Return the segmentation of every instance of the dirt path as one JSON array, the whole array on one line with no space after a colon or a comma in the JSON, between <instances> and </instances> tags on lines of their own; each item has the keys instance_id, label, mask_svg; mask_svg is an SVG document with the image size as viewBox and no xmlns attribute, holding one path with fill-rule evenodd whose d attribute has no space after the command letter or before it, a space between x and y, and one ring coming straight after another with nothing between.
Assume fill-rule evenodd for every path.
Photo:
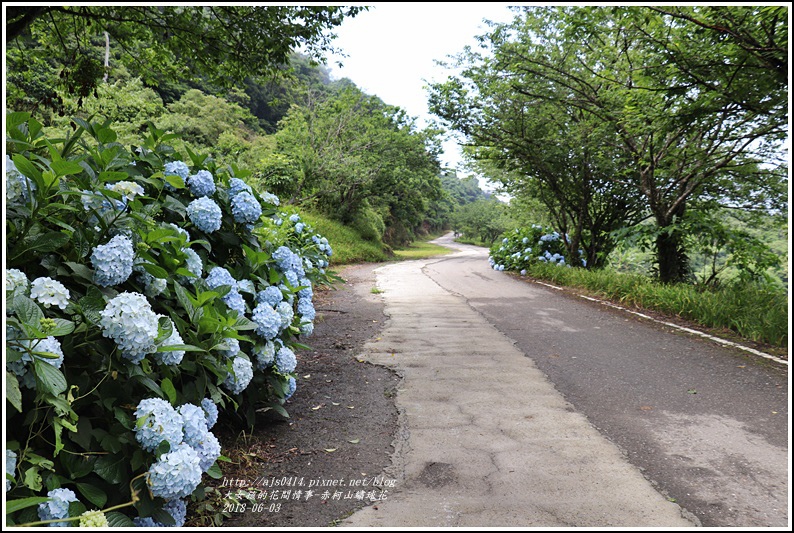
<instances>
[{"instance_id":1,"label":"dirt path","mask_svg":"<svg viewBox=\"0 0 794 533\"><path fill-rule=\"evenodd\" d=\"M390 464L397 419L393 396L400 380L394 372L361 360L361 349L365 342L376 337L384 325L383 300L371 291L375 284L373 271L379 264L364 264L344 268L338 273L349 283L336 285L336 290L315 290L315 301L318 317L313 335L306 340L315 350L298 352L298 389L285 406L292 417L285 421L275 418L263 419L253 433L244 437L228 434L223 438L224 452L228 455L230 450L244 450L245 464L223 466L226 483L242 478L255 486L258 495L267 494L262 506L246 504L245 511L235 513L222 525L232 527L325 527L370 502L368 495L381 480L379 476ZM273 479L279 486L270 486Z\"/></svg>"}]
</instances>

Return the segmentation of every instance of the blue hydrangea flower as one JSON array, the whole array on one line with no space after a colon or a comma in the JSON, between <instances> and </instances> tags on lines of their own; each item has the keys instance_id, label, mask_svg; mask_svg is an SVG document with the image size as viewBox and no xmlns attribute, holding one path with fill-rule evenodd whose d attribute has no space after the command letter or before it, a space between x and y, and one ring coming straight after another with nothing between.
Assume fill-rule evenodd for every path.
<instances>
[{"instance_id":1,"label":"blue hydrangea flower","mask_svg":"<svg viewBox=\"0 0 794 533\"><path fill-rule=\"evenodd\" d=\"M283 296L282 292L278 287L274 286L270 286L257 293L256 298L257 303L266 303L272 307L274 307L283 300Z\"/></svg>"},{"instance_id":2,"label":"blue hydrangea flower","mask_svg":"<svg viewBox=\"0 0 794 533\"><path fill-rule=\"evenodd\" d=\"M147 354L156 352L157 347L154 342L158 333L158 318L144 295L137 293L124 292L109 301L104 310L100 312L101 317L100 324L104 336L113 339L121 350L123 356L135 363L139 363Z\"/></svg>"},{"instance_id":3,"label":"blue hydrangea flower","mask_svg":"<svg viewBox=\"0 0 794 533\"><path fill-rule=\"evenodd\" d=\"M213 176L208 170L199 170L196 174L192 175L187 178L187 183L190 190L193 195L200 198L201 197L210 196L215 193L216 189Z\"/></svg>"},{"instance_id":4,"label":"blue hydrangea flower","mask_svg":"<svg viewBox=\"0 0 794 533\"><path fill-rule=\"evenodd\" d=\"M32 192L36 190L36 186L34 182L19 172L10 156L6 154L6 200L9 205L20 205L27 204L30 200Z\"/></svg>"},{"instance_id":5,"label":"blue hydrangea flower","mask_svg":"<svg viewBox=\"0 0 794 533\"><path fill-rule=\"evenodd\" d=\"M287 271L292 269L292 256L295 254L288 247L284 246L280 246L272 255L272 257L276 262L279 269L283 271Z\"/></svg>"},{"instance_id":6,"label":"blue hydrangea flower","mask_svg":"<svg viewBox=\"0 0 794 533\"><path fill-rule=\"evenodd\" d=\"M300 279L298 285L300 286L304 286L304 288L298 291L298 297L306 299L311 299L313 296L312 282L306 277Z\"/></svg>"},{"instance_id":7,"label":"blue hydrangea flower","mask_svg":"<svg viewBox=\"0 0 794 533\"><path fill-rule=\"evenodd\" d=\"M294 228L294 231L299 234L302 233L303 230L305 226L305 224L301 222L299 223L297 223Z\"/></svg>"},{"instance_id":8,"label":"blue hydrangea flower","mask_svg":"<svg viewBox=\"0 0 794 533\"><path fill-rule=\"evenodd\" d=\"M288 380L288 390L285 396L285 400L287 400L292 397L295 392L297 387L295 378L291 376L290 376Z\"/></svg>"},{"instance_id":9,"label":"blue hydrangea flower","mask_svg":"<svg viewBox=\"0 0 794 533\"><path fill-rule=\"evenodd\" d=\"M223 285L228 285L233 289L237 289L237 282L228 271L228 270L222 267L216 266L209 273L206 279L207 285L212 289L216 288Z\"/></svg>"},{"instance_id":10,"label":"blue hydrangea flower","mask_svg":"<svg viewBox=\"0 0 794 533\"><path fill-rule=\"evenodd\" d=\"M208 431L206 416L203 408L199 406L187 403L178 407L177 411L182 418L184 436L182 441L195 448L204 438Z\"/></svg>"},{"instance_id":11,"label":"blue hydrangea flower","mask_svg":"<svg viewBox=\"0 0 794 533\"><path fill-rule=\"evenodd\" d=\"M126 203L124 200L110 199L98 191L81 190L81 201L85 211L94 211L101 216L111 211L123 211L126 207ZM96 219L92 215L91 221L96 223Z\"/></svg>"},{"instance_id":12,"label":"blue hydrangea flower","mask_svg":"<svg viewBox=\"0 0 794 533\"><path fill-rule=\"evenodd\" d=\"M168 441L171 451L183 441L183 417L165 400L158 398L148 398L140 401L134 413L137 422L134 429L136 435L136 439L144 450L152 452L163 442Z\"/></svg>"},{"instance_id":13,"label":"blue hydrangea flower","mask_svg":"<svg viewBox=\"0 0 794 533\"><path fill-rule=\"evenodd\" d=\"M17 455L14 451L7 449L6 454L5 473L15 479L15 472L17 459ZM10 490L12 485L11 480L6 477L6 493Z\"/></svg>"},{"instance_id":14,"label":"blue hydrangea flower","mask_svg":"<svg viewBox=\"0 0 794 533\"><path fill-rule=\"evenodd\" d=\"M246 389L253 377L253 367L251 362L245 357L237 355L232 362L232 372L228 373L223 385L233 394L238 394Z\"/></svg>"},{"instance_id":15,"label":"blue hydrangea flower","mask_svg":"<svg viewBox=\"0 0 794 533\"><path fill-rule=\"evenodd\" d=\"M242 296L236 289L232 289L230 292L224 295L222 299L229 309L237 311L240 316L244 315L246 310L245 302Z\"/></svg>"},{"instance_id":16,"label":"blue hydrangea flower","mask_svg":"<svg viewBox=\"0 0 794 533\"><path fill-rule=\"evenodd\" d=\"M269 340L264 344L258 344L254 346L253 351L257 364L256 366L259 371L272 365L275 361L275 344Z\"/></svg>"},{"instance_id":17,"label":"blue hydrangea flower","mask_svg":"<svg viewBox=\"0 0 794 533\"><path fill-rule=\"evenodd\" d=\"M289 216L289 220L293 223L296 223L300 221L300 216L297 214L293 214Z\"/></svg>"},{"instance_id":18,"label":"blue hydrangea flower","mask_svg":"<svg viewBox=\"0 0 794 533\"><path fill-rule=\"evenodd\" d=\"M289 286L293 288L299 286L299 279L297 274L294 271L290 270L285 272L284 271L284 276Z\"/></svg>"},{"instance_id":19,"label":"blue hydrangea flower","mask_svg":"<svg viewBox=\"0 0 794 533\"><path fill-rule=\"evenodd\" d=\"M169 501L163 506L163 510L169 513L174 519L175 524L171 527L183 527L185 523L187 506L185 501L181 499L174 499Z\"/></svg>"},{"instance_id":20,"label":"blue hydrangea flower","mask_svg":"<svg viewBox=\"0 0 794 533\"><path fill-rule=\"evenodd\" d=\"M182 443L163 455L148 469L148 483L153 496L170 500L187 497L197 488L201 481L200 457L188 444Z\"/></svg>"},{"instance_id":21,"label":"blue hydrangea flower","mask_svg":"<svg viewBox=\"0 0 794 533\"><path fill-rule=\"evenodd\" d=\"M244 279L237 282L237 287L240 292L245 292L251 294L255 294L256 292L254 284L251 280Z\"/></svg>"},{"instance_id":22,"label":"blue hydrangea flower","mask_svg":"<svg viewBox=\"0 0 794 533\"><path fill-rule=\"evenodd\" d=\"M304 319L311 321L315 320L316 312L312 300L309 298L299 298L298 303L297 310L299 315Z\"/></svg>"},{"instance_id":23,"label":"blue hydrangea flower","mask_svg":"<svg viewBox=\"0 0 794 533\"><path fill-rule=\"evenodd\" d=\"M183 527L186 519L186 513L187 507L185 501L181 499L173 499L164 504L162 509L170 514L175 523L167 525L159 522L150 517L137 517L133 518L133 522L136 527L155 527L159 528L172 527Z\"/></svg>"},{"instance_id":24,"label":"blue hydrangea flower","mask_svg":"<svg viewBox=\"0 0 794 533\"><path fill-rule=\"evenodd\" d=\"M218 417L218 409L215 403L209 398L204 398L201 402L201 406L205 413L207 426L209 430L216 424Z\"/></svg>"},{"instance_id":25,"label":"blue hydrangea flower","mask_svg":"<svg viewBox=\"0 0 794 533\"><path fill-rule=\"evenodd\" d=\"M313 322L309 321L307 322L302 322L300 325L299 329L301 334L308 337L312 335L314 330L314 326Z\"/></svg>"},{"instance_id":26,"label":"blue hydrangea flower","mask_svg":"<svg viewBox=\"0 0 794 533\"><path fill-rule=\"evenodd\" d=\"M277 352L275 360L278 372L285 374L293 372L297 365L297 361L294 352L287 347L282 347Z\"/></svg>"},{"instance_id":27,"label":"blue hydrangea flower","mask_svg":"<svg viewBox=\"0 0 794 533\"><path fill-rule=\"evenodd\" d=\"M206 196L192 201L186 208L186 212L192 223L202 231L206 233L212 233L220 228L222 220L222 213L218 204Z\"/></svg>"},{"instance_id":28,"label":"blue hydrangea flower","mask_svg":"<svg viewBox=\"0 0 794 533\"><path fill-rule=\"evenodd\" d=\"M106 184L104 188L119 193L127 201L132 201L138 195L143 195L145 191L142 186L136 183L128 181L122 181L112 184Z\"/></svg>"},{"instance_id":29,"label":"blue hydrangea flower","mask_svg":"<svg viewBox=\"0 0 794 533\"><path fill-rule=\"evenodd\" d=\"M254 310L251 319L257 324L256 333L266 339L272 339L278 335L281 322L281 316L268 303L259 303Z\"/></svg>"},{"instance_id":30,"label":"blue hydrangea flower","mask_svg":"<svg viewBox=\"0 0 794 533\"><path fill-rule=\"evenodd\" d=\"M94 275L94 280L99 286L106 287L117 285L126 281L131 275L135 258L135 254L132 241L124 235L116 235L107 243L96 247L91 256L91 262L95 270Z\"/></svg>"},{"instance_id":31,"label":"blue hydrangea flower","mask_svg":"<svg viewBox=\"0 0 794 533\"><path fill-rule=\"evenodd\" d=\"M284 299L291 305L293 304L294 300L294 295L291 290L288 286L283 283L279 285L279 288L285 296Z\"/></svg>"},{"instance_id":32,"label":"blue hydrangea flower","mask_svg":"<svg viewBox=\"0 0 794 533\"><path fill-rule=\"evenodd\" d=\"M40 357L40 359L48 363L56 368L60 368L64 360L64 356L60 342L53 336L49 336L44 339L28 340L21 341L23 346L35 353L44 353L57 356L57 358L44 357Z\"/></svg>"},{"instance_id":33,"label":"blue hydrangea flower","mask_svg":"<svg viewBox=\"0 0 794 533\"><path fill-rule=\"evenodd\" d=\"M292 306L286 302L282 302L277 305L276 310L279 315L281 319L280 328L282 331L287 328L288 328L292 321L294 316L294 312Z\"/></svg>"},{"instance_id":34,"label":"blue hydrangea flower","mask_svg":"<svg viewBox=\"0 0 794 533\"><path fill-rule=\"evenodd\" d=\"M271 193L266 192L261 195L261 196L264 202L268 203L275 206L279 206L280 202L279 198L275 195Z\"/></svg>"},{"instance_id":35,"label":"blue hydrangea flower","mask_svg":"<svg viewBox=\"0 0 794 533\"><path fill-rule=\"evenodd\" d=\"M232 214L236 222L246 224L253 224L258 221L262 213L261 205L251 193L243 191L234 196L231 201Z\"/></svg>"},{"instance_id":36,"label":"blue hydrangea flower","mask_svg":"<svg viewBox=\"0 0 794 533\"><path fill-rule=\"evenodd\" d=\"M246 192L251 193L253 192L250 186L248 185L242 180L238 178L231 178L229 182L228 196L231 198L242 192Z\"/></svg>"},{"instance_id":37,"label":"blue hydrangea flower","mask_svg":"<svg viewBox=\"0 0 794 533\"><path fill-rule=\"evenodd\" d=\"M195 283L197 279L201 277L203 270L203 264L201 259L197 252L196 252L190 248L182 248L182 252L186 255L186 265L187 270L194 274L196 278L185 277L190 284Z\"/></svg>"},{"instance_id":38,"label":"blue hydrangea flower","mask_svg":"<svg viewBox=\"0 0 794 533\"><path fill-rule=\"evenodd\" d=\"M29 281L24 273L17 269L6 269L6 291L9 291L13 293L19 291L20 294L26 294L29 286Z\"/></svg>"},{"instance_id":39,"label":"blue hydrangea flower","mask_svg":"<svg viewBox=\"0 0 794 533\"><path fill-rule=\"evenodd\" d=\"M217 347L219 353L225 357L230 358L235 357L240 351L240 347L239 340L235 338L225 338Z\"/></svg>"},{"instance_id":40,"label":"blue hydrangea flower","mask_svg":"<svg viewBox=\"0 0 794 533\"><path fill-rule=\"evenodd\" d=\"M188 165L181 161L174 161L164 164L164 175L176 175L180 177L184 180L187 179L190 171Z\"/></svg>"},{"instance_id":41,"label":"blue hydrangea flower","mask_svg":"<svg viewBox=\"0 0 794 533\"><path fill-rule=\"evenodd\" d=\"M154 353L153 356L158 363L173 366L178 365L182 360L185 354L185 350L176 350L172 351L159 351ZM172 328L172 333L166 340L162 342L161 346L171 346L185 344L173 321L169 318ZM162 315L158 315L158 319L164 316Z\"/></svg>"},{"instance_id":42,"label":"blue hydrangea flower","mask_svg":"<svg viewBox=\"0 0 794 533\"><path fill-rule=\"evenodd\" d=\"M38 277L31 283L30 298L37 301L45 307L56 306L63 310L67 307L69 301L70 295L69 291L59 282L48 277Z\"/></svg>"},{"instance_id":43,"label":"blue hydrangea flower","mask_svg":"<svg viewBox=\"0 0 794 533\"><path fill-rule=\"evenodd\" d=\"M78 500L75 494L72 490L64 488L57 488L49 491L46 495L52 500L38 504L38 513L39 519L43 521L56 519L69 518L69 504ZM69 522L56 522L49 525L52 527L68 527L73 524Z\"/></svg>"},{"instance_id":44,"label":"blue hydrangea flower","mask_svg":"<svg viewBox=\"0 0 794 533\"><path fill-rule=\"evenodd\" d=\"M144 292L148 297L153 298L163 293L167 287L167 280L162 278L157 278L145 270L142 263L139 263L133 266L132 270L138 273L137 278L138 282L144 286Z\"/></svg>"},{"instance_id":45,"label":"blue hydrangea flower","mask_svg":"<svg viewBox=\"0 0 794 533\"><path fill-rule=\"evenodd\" d=\"M212 466L221 454L221 447L219 442L215 435L208 431L207 431L199 442L193 447L200 459L199 465L202 471L205 472Z\"/></svg>"}]
</instances>

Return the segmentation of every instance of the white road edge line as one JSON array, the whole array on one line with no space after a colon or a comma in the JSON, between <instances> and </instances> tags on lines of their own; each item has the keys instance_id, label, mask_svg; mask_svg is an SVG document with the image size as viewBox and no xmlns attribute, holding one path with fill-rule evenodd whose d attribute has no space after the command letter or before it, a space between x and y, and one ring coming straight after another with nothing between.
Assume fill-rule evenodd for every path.
<instances>
[{"instance_id":1,"label":"white road edge line","mask_svg":"<svg viewBox=\"0 0 794 533\"><path fill-rule=\"evenodd\" d=\"M712 341L740 349L784 365L789 365L788 361L779 358L740 344L717 337L695 330L681 326L668 322L661 321L644 314L625 308L609 302L586 296L579 294L579 297L627 312L645 319L671 327L712 340ZM537 281L533 282L554 289L562 291L563 288L543 282Z\"/></svg>"}]
</instances>

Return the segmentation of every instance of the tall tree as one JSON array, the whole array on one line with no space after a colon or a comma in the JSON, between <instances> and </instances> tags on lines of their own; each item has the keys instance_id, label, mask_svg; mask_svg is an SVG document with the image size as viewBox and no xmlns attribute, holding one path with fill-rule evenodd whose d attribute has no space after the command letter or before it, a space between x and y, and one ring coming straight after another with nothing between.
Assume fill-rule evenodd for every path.
<instances>
[{"instance_id":1,"label":"tall tree","mask_svg":"<svg viewBox=\"0 0 794 533\"><path fill-rule=\"evenodd\" d=\"M694 83L651 38L672 43L695 41L696 26L670 23L669 16L646 8L526 7L511 24L496 25L480 42L493 50L493 60L468 50L461 63L470 65L461 76L435 88L438 101L434 110L464 132L477 146L492 146L492 154L511 154L517 166L536 180L531 185L553 189L560 161L572 153L591 161L599 143L614 153L602 159L602 163L616 162L628 168L607 180L607 184L631 184L658 227L655 244L660 277L664 282L686 279L687 265L683 228L679 224L688 209L704 199L734 204L752 194L771 194L770 199L780 202L779 171L760 164L777 150L786 130L778 111L771 112L769 121L705 84ZM550 136L531 118L548 105L547 116L571 118L603 135L594 146L589 135L573 135L582 145L571 146L567 129ZM495 107L503 114L476 132L464 124L468 116L483 121ZM708 56L726 61L737 52L733 45L722 50L716 43ZM511 129L510 124L528 124L526 130ZM561 202L572 193L562 191L555 199ZM738 178L743 186L730 188L726 185ZM534 135L546 142L533 144ZM543 164L553 171L543 173ZM503 119L512 115L507 127Z\"/></svg>"}]
</instances>

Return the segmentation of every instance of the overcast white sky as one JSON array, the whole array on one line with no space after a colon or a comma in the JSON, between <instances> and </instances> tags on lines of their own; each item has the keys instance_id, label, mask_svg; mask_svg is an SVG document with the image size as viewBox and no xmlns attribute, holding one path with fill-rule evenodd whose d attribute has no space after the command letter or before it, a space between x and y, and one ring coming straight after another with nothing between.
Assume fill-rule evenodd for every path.
<instances>
[{"instance_id":1,"label":"overcast white sky","mask_svg":"<svg viewBox=\"0 0 794 533\"><path fill-rule=\"evenodd\" d=\"M485 33L487 28L482 19L505 23L513 18L506 4L481 2L440 3L430 2L424 3L398 2L394 3L375 3L370 9L344 21L335 31L338 37L333 41L336 47L342 49L348 57L342 58L343 68L336 67L337 56L328 57L328 66L334 79L349 78L366 93L378 96L387 104L402 107L410 116L420 117L419 126L426 125L423 121L431 117L428 111L425 87L426 82L444 81L448 72L435 64L434 60L445 60L448 56L461 52L466 45L476 45L475 36ZM442 164L456 169L461 158L456 142L450 141L444 144Z\"/></svg>"}]
</instances>

